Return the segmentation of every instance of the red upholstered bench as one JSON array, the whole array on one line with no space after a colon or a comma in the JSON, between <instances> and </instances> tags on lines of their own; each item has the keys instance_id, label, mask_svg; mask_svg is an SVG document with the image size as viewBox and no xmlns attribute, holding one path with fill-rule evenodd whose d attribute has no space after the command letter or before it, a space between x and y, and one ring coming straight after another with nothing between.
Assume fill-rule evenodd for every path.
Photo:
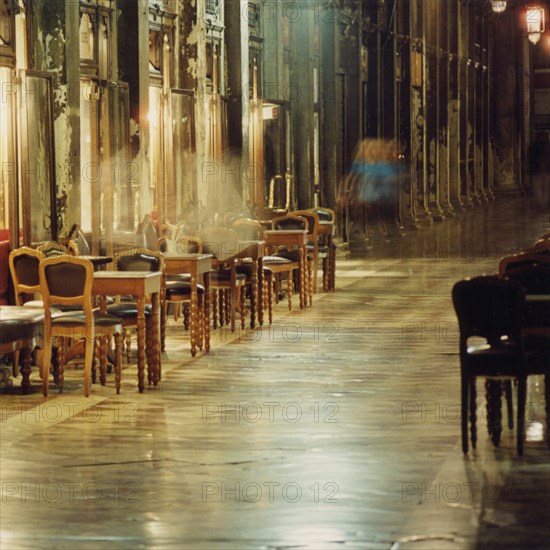
<instances>
[{"instance_id":1,"label":"red upholstered bench","mask_svg":"<svg viewBox=\"0 0 550 550\"><path fill-rule=\"evenodd\" d=\"M0 305L6 305L9 303L10 285L9 260L9 254L11 250L9 230L0 230Z\"/></svg>"}]
</instances>

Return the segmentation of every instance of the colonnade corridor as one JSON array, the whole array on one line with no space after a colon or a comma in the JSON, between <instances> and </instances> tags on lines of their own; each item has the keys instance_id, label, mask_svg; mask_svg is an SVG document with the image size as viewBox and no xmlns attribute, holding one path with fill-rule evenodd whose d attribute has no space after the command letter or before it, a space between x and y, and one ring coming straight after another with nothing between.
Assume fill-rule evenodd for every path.
<instances>
[{"instance_id":1,"label":"colonnade corridor","mask_svg":"<svg viewBox=\"0 0 550 550\"><path fill-rule=\"evenodd\" d=\"M387 242L373 234L373 249L338 260L335 292L316 294L312 308L288 312L284 299L276 307L273 326L244 333L214 332L210 354L190 358L188 335L171 320L160 385L137 394L134 341L132 364L122 372L122 394L115 396L113 374L105 387L95 384L89 399L82 397L82 370L67 369L63 395L53 388L47 401L41 396L38 373L32 372L32 395L20 396L18 384L0 396L1 416L2 548L116 549L372 549L547 548L550 537L550 452L547 448L542 379L529 378L525 455L517 457L514 432L504 426L500 448L494 448L488 437L484 413L485 397L481 381L478 385L478 447L465 458L460 447L460 385L457 324L450 296L453 283L461 278L496 272L499 257L524 249L549 230L548 214L540 214L529 199L501 198Z\"/></svg>"}]
</instances>

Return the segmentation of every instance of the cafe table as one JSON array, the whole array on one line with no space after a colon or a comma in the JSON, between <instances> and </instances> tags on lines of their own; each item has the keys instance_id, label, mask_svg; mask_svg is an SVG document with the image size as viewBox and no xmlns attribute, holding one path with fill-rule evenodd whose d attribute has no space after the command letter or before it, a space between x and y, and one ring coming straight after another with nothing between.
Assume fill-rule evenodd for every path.
<instances>
[{"instance_id":1,"label":"cafe table","mask_svg":"<svg viewBox=\"0 0 550 550\"><path fill-rule=\"evenodd\" d=\"M276 250L277 247L284 246L290 249L297 246L299 261L300 285L300 308L303 309L307 303L307 289L309 283L307 277L307 266L306 268L307 258L306 247L308 240L308 232L304 230L266 230L263 234L266 247L272 248Z\"/></svg>"},{"instance_id":2,"label":"cafe table","mask_svg":"<svg viewBox=\"0 0 550 550\"><path fill-rule=\"evenodd\" d=\"M110 295L132 295L136 299L137 309L138 382L139 393L143 393L145 385L145 360L146 356L145 317L145 297L151 295L152 315L150 342L153 349L147 351L148 363L148 380L156 386L160 378L161 368L161 362L159 330L160 293L163 274L159 272L141 271L96 271L94 275L92 293L101 297L101 304L102 310L106 310L105 296Z\"/></svg>"},{"instance_id":3,"label":"cafe table","mask_svg":"<svg viewBox=\"0 0 550 550\"><path fill-rule=\"evenodd\" d=\"M189 254L168 255L164 254L164 275L174 275L189 274L191 287L190 306L190 334L191 354L194 358L197 351L197 347L201 347L202 336L204 336L204 348L207 353L210 348L210 313L209 290L210 284L209 273L212 267L212 260L213 256L210 254L199 254L187 253ZM204 314L204 335L199 331L198 306L198 293L197 291L198 279L201 275L203 278L205 291ZM165 307L162 316L161 330L165 332Z\"/></svg>"},{"instance_id":4,"label":"cafe table","mask_svg":"<svg viewBox=\"0 0 550 550\"><path fill-rule=\"evenodd\" d=\"M93 265L95 270L113 262L113 256L88 255L80 255L79 258L89 260Z\"/></svg>"}]
</instances>

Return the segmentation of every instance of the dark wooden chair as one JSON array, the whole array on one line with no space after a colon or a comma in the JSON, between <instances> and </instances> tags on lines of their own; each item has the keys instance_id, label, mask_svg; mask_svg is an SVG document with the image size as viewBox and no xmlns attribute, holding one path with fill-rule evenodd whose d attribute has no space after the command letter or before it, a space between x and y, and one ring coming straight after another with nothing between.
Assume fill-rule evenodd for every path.
<instances>
[{"instance_id":1,"label":"dark wooden chair","mask_svg":"<svg viewBox=\"0 0 550 550\"><path fill-rule=\"evenodd\" d=\"M306 298L305 304L312 301L312 265L313 257L306 252L307 273L303 279L300 277L299 253L297 249L284 247L274 252L274 255L264 259L264 264L272 268L276 274L278 268L286 269L280 265L280 258L286 259L292 261L292 277L295 281L300 293L303 293ZM285 215L277 217L272 220L272 226L273 230L295 230L308 231L309 223L305 217L290 213ZM289 292L289 301L291 298L291 292ZM289 302L289 310L292 306Z\"/></svg>"},{"instance_id":2,"label":"dark wooden chair","mask_svg":"<svg viewBox=\"0 0 550 550\"><path fill-rule=\"evenodd\" d=\"M161 253L141 248L135 248L120 252L115 255L115 266L118 271L144 271L157 272L163 270L163 257ZM137 327L138 319L138 310L137 303L130 298L128 301L120 301L107 307L107 312L121 318L126 335L126 353L128 361L130 357L131 335L131 328ZM152 308L150 304L146 304L145 311L146 334L148 339L146 344L147 354L152 350L152 344L149 340L151 334ZM161 290L161 305L164 300L164 287ZM151 383L152 379L152 371L148 369L149 382ZM148 365L152 364L149 357Z\"/></svg>"},{"instance_id":3,"label":"dark wooden chair","mask_svg":"<svg viewBox=\"0 0 550 550\"><path fill-rule=\"evenodd\" d=\"M468 453L468 414L470 419L471 443L475 450L477 440L476 419L476 381L477 377L495 380L518 380L517 396L517 450L520 456L523 452L525 417L527 367L521 331L524 317L524 290L519 282L494 276L482 276L457 282L452 289L453 304L458 318L460 334L461 398L462 407L461 418L463 452ZM485 339L487 343L474 345L469 341L473 336ZM492 433L494 443L496 434Z\"/></svg>"},{"instance_id":4,"label":"dark wooden chair","mask_svg":"<svg viewBox=\"0 0 550 550\"><path fill-rule=\"evenodd\" d=\"M236 258L238 254L238 234L234 230L217 227L203 229L197 235L202 240L204 253L212 254L214 258L215 269L210 272L210 286L212 290L213 318L213 325L216 329L219 317L220 326L229 322L233 333L236 327L236 318L235 314L238 306L241 318L241 327L244 331L246 317L245 294L246 276L236 272Z\"/></svg>"},{"instance_id":5,"label":"dark wooden chair","mask_svg":"<svg viewBox=\"0 0 550 550\"><path fill-rule=\"evenodd\" d=\"M522 330L522 334L528 373L536 375L545 375L545 399L546 409L547 443L550 449L550 431L549 427L550 417L550 263L527 265L507 269L505 276L520 283L526 294L525 315Z\"/></svg>"}]
</instances>

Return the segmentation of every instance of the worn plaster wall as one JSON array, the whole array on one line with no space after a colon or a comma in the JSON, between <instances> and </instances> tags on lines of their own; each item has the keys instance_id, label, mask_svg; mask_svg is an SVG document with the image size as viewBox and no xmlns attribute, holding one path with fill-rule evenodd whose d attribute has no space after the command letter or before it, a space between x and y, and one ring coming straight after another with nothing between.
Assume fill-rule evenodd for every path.
<instances>
[{"instance_id":1,"label":"worn plaster wall","mask_svg":"<svg viewBox=\"0 0 550 550\"><path fill-rule=\"evenodd\" d=\"M58 232L60 236L65 235L71 224L80 221L80 145L78 55L79 50L78 43L79 11L77 3L60 0L36 0L29 4L30 10L28 14L32 37L29 54L32 69L50 74L52 78L55 163L56 203Z\"/></svg>"}]
</instances>

